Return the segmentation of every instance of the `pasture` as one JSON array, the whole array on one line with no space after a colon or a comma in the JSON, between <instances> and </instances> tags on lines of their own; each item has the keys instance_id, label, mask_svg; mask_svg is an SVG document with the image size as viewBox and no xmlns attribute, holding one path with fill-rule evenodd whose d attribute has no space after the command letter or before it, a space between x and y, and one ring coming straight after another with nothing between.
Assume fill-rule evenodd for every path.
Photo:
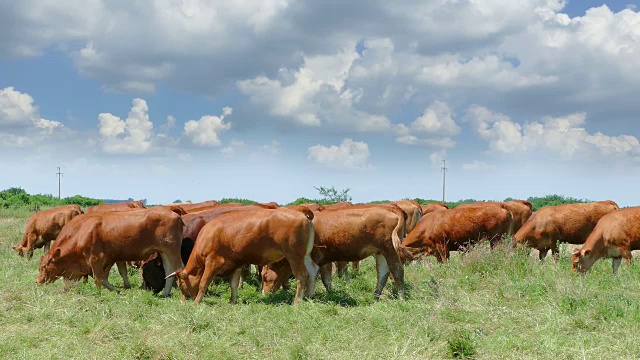
<instances>
[{"instance_id":1,"label":"pasture","mask_svg":"<svg viewBox=\"0 0 640 360\"><path fill-rule=\"evenodd\" d=\"M542 263L523 249L513 250L505 244L490 252L487 244L480 244L466 253L454 255L448 264L438 264L433 258L405 266L407 301L394 299L390 283L379 302L374 302L375 266L371 257L363 262L359 274L351 273L352 280L334 279L335 290L327 293L319 281L315 297L291 307L294 290L263 296L252 281L246 281L239 294L239 305L229 305L230 290L225 282L212 285L201 305L180 302L179 290L174 287L171 297L163 299L140 289L140 275L137 269L129 269L134 289L122 290L122 280L114 267L109 280L122 292L98 291L92 281L75 285L67 292L62 292L62 281L44 287L35 284L41 249L36 250L33 259L20 258L10 247L20 241L29 213L25 211L1 211L0 216L0 307L0 357L4 359L68 358L91 359L410 359L470 357L480 359L574 359L637 358L640 351L637 335L640 330L640 266L637 261L630 267L623 263L617 276L611 275L611 260L599 261L585 277L570 272L569 253L565 247L557 265L549 257Z\"/></svg>"}]
</instances>

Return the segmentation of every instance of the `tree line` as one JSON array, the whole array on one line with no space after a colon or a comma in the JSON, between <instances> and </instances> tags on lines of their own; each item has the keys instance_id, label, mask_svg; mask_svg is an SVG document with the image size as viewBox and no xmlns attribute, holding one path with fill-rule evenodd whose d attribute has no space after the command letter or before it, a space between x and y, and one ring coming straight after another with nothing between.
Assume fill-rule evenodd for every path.
<instances>
[{"instance_id":1,"label":"tree line","mask_svg":"<svg viewBox=\"0 0 640 360\"><path fill-rule=\"evenodd\" d=\"M21 188L13 187L0 192L0 208L37 207L49 207L76 204L82 207L86 207L115 201L96 199L85 197L80 195L59 199L50 194L48 195L39 194L31 195ZM337 190L333 187L314 187L319 193L319 198L313 199L302 197L288 204L282 205L297 205L305 203L317 203L323 205L328 205L339 202L352 201L349 188L341 190ZM591 200L583 199L579 199L555 194L542 197L530 197L525 200L531 202L534 211L546 206L552 206L566 204L589 202ZM219 201L223 203L234 202L239 202L247 205L258 203L252 200L239 198L225 198ZM469 199L465 199L454 202L445 202L450 208L454 208L460 204L478 202L483 200ZM421 204L426 204L441 201L429 199L415 198L414 200ZM384 203L389 202L389 200L376 200L368 203ZM512 200L512 198L506 198L504 201ZM126 201L134 200L131 198Z\"/></svg>"}]
</instances>

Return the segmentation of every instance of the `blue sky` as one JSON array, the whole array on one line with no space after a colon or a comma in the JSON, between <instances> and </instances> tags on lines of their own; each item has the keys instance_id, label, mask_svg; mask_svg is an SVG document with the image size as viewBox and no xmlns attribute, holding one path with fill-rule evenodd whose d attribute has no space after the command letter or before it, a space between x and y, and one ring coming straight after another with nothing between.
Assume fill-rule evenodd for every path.
<instances>
[{"instance_id":1,"label":"blue sky","mask_svg":"<svg viewBox=\"0 0 640 360\"><path fill-rule=\"evenodd\" d=\"M634 185L640 170L640 130L638 126L640 79L640 15L635 1L569 1L549 0L495 1L371 2L365 9L360 2L297 2L277 0L231 5L206 1L172 2L36 1L0 3L0 101L0 189L18 185L33 193L56 193L56 166L63 167L63 196L78 194L102 198L146 198L153 203L238 197L287 203L301 196L316 197L314 186L350 187L355 201L441 196L441 159L448 160L447 200L523 198L554 193L583 198L616 200L622 205L640 204Z\"/></svg>"}]
</instances>

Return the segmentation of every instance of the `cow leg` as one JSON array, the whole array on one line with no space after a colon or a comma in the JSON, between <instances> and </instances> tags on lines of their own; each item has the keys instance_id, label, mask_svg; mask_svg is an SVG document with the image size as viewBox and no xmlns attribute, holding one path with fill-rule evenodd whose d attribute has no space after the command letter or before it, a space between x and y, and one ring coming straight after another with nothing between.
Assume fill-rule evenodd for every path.
<instances>
[{"instance_id":1,"label":"cow leg","mask_svg":"<svg viewBox=\"0 0 640 360\"><path fill-rule=\"evenodd\" d=\"M171 274L177 270L183 268L184 265L180 256L180 252L178 251L174 253L167 254L167 252L163 251L159 253L162 259L163 266L165 271L165 277ZM170 293L172 287L175 279L174 275L165 279L165 286L163 292L163 297L168 297Z\"/></svg>"},{"instance_id":2,"label":"cow leg","mask_svg":"<svg viewBox=\"0 0 640 360\"><path fill-rule=\"evenodd\" d=\"M378 300L385 286L390 273L388 264L385 258L382 254L378 253L375 255L377 275L377 284L375 292L375 299Z\"/></svg>"},{"instance_id":3,"label":"cow leg","mask_svg":"<svg viewBox=\"0 0 640 360\"><path fill-rule=\"evenodd\" d=\"M93 255L90 259L90 266L92 270L94 281L98 290L101 290L102 284L111 291L115 291L115 287L108 282L108 278L110 267L105 268L104 260Z\"/></svg>"},{"instance_id":4,"label":"cow leg","mask_svg":"<svg viewBox=\"0 0 640 360\"><path fill-rule=\"evenodd\" d=\"M548 248L544 248L540 249L539 247L539 260L542 261L543 261L546 256L549 249Z\"/></svg>"},{"instance_id":5,"label":"cow leg","mask_svg":"<svg viewBox=\"0 0 640 360\"><path fill-rule=\"evenodd\" d=\"M311 259L309 255L305 255L302 260L298 257L286 257L291 267L293 273L296 279L296 294L294 300L294 305L304 298L305 289L307 294L313 294L313 290L310 285L310 279L311 275L309 269L315 270L313 265L317 266ZM313 276L317 276L317 272L315 272Z\"/></svg>"},{"instance_id":6,"label":"cow leg","mask_svg":"<svg viewBox=\"0 0 640 360\"><path fill-rule=\"evenodd\" d=\"M310 255L304 255L304 266L305 266L308 278L308 282L306 286L305 285L306 291L306 295L310 297L314 295L316 281L319 269L319 266L311 259ZM296 274L296 280L298 277Z\"/></svg>"},{"instance_id":7,"label":"cow leg","mask_svg":"<svg viewBox=\"0 0 640 360\"><path fill-rule=\"evenodd\" d=\"M557 244L557 242L553 242L551 246L551 250L552 256L554 263L557 263L559 260L559 250Z\"/></svg>"},{"instance_id":8,"label":"cow leg","mask_svg":"<svg viewBox=\"0 0 640 360\"><path fill-rule=\"evenodd\" d=\"M353 272L355 272L355 273L359 272L359 261L354 261L351 263Z\"/></svg>"},{"instance_id":9,"label":"cow leg","mask_svg":"<svg viewBox=\"0 0 640 360\"><path fill-rule=\"evenodd\" d=\"M205 260L205 268L201 279L200 280L198 293L194 301L195 304L199 304L209 286L214 279L216 274L220 270L224 263L224 259L220 258L209 261L209 259Z\"/></svg>"},{"instance_id":10,"label":"cow leg","mask_svg":"<svg viewBox=\"0 0 640 360\"><path fill-rule=\"evenodd\" d=\"M115 263L121 276L123 280L125 290L126 289L130 289L131 287L128 277L126 263L127 262L119 261Z\"/></svg>"},{"instance_id":11,"label":"cow leg","mask_svg":"<svg viewBox=\"0 0 640 360\"><path fill-rule=\"evenodd\" d=\"M46 242L45 243L45 244L43 248L44 252L44 254L48 253L51 245L52 241L48 241Z\"/></svg>"},{"instance_id":12,"label":"cow leg","mask_svg":"<svg viewBox=\"0 0 640 360\"><path fill-rule=\"evenodd\" d=\"M236 269L232 274L230 278L231 294L230 304L236 304L237 302L237 294L239 285L244 267L243 267Z\"/></svg>"},{"instance_id":13,"label":"cow leg","mask_svg":"<svg viewBox=\"0 0 640 360\"><path fill-rule=\"evenodd\" d=\"M400 259L395 250L391 250L393 251L388 251L383 254L388 266L390 271L400 299L405 299L404 278L404 268Z\"/></svg>"},{"instance_id":14,"label":"cow leg","mask_svg":"<svg viewBox=\"0 0 640 360\"><path fill-rule=\"evenodd\" d=\"M616 257L612 258L612 263L613 273L614 275L617 274L618 269L621 263L622 258L620 257Z\"/></svg>"},{"instance_id":15,"label":"cow leg","mask_svg":"<svg viewBox=\"0 0 640 360\"><path fill-rule=\"evenodd\" d=\"M343 277L345 280L346 281L348 277L347 272L348 262L343 261L340 261L336 262L336 268L337 276L339 277Z\"/></svg>"},{"instance_id":16,"label":"cow leg","mask_svg":"<svg viewBox=\"0 0 640 360\"><path fill-rule=\"evenodd\" d=\"M333 290L332 289L332 263L328 263L320 267L320 270L321 280L327 291Z\"/></svg>"}]
</instances>

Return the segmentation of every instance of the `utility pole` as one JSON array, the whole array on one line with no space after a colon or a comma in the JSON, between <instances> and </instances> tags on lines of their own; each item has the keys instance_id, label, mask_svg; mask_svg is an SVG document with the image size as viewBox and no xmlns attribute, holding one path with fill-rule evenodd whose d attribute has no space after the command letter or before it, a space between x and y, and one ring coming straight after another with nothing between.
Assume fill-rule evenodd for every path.
<instances>
[{"instance_id":1,"label":"utility pole","mask_svg":"<svg viewBox=\"0 0 640 360\"><path fill-rule=\"evenodd\" d=\"M61 177L62 175L60 167L57 167L57 171L56 175L58 176L58 197L60 200L61 196Z\"/></svg>"},{"instance_id":2,"label":"utility pole","mask_svg":"<svg viewBox=\"0 0 640 360\"><path fill-rule=\"evenodd\" d=\"M442 160L443 164L444 165L440 168L443 172L443 186L442 201L444 204L445 200L445 193L446 175L447 168L446 165L446 160Z\"/></svg>"}]
</instances>

